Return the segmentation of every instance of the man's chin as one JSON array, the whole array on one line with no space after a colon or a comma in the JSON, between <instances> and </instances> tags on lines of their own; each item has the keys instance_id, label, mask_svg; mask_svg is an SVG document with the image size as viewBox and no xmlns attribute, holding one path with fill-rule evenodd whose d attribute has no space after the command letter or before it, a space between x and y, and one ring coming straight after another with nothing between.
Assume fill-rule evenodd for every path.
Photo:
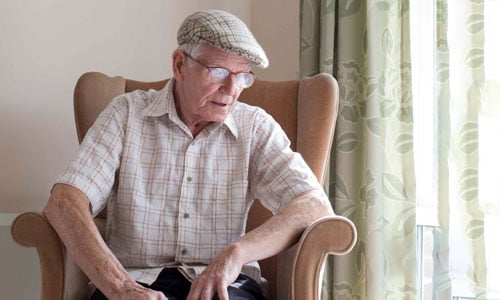
<instances>
[{"instance_id":1,"label":"man's chin","mask_svg":"<svg viewBox=\"0 0 500 300\"><path fill-rule=\"evenodd\" d=\"M222 122L226 119L230 112L230 107L223 109L219 109L217 113L215 113L212 115L211 122L221 123ZM224 112L221 112L222 111Z\"/></svg>"},{"instance_id":2,"label":"man's chin","mask_svg":"<svg viewBox=\"0 0 500 300\"><path fill-rule=\"evenodd\" d=\"M212 118L214 119L210 122L216 123L220 123L224 122L225 118L226 120L227 115L223 117Z\"/></svg>"}]
</instances>

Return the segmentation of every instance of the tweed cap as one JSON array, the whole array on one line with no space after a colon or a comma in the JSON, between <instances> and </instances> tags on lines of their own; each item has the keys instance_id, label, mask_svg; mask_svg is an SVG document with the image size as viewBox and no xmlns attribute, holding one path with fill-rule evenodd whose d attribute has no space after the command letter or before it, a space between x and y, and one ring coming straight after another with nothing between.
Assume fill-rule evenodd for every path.
<instances>
[{"instance_id":1,"label":"tweed cap","mask_svg":"<svg viewBox=\"0 0 500 300\"><path fill-rule=\"evenodd\" d=\"M269 65L268 59L263 49L254 37L246 25L237 17L227 12L219 10L207 10L196 12L186 18L178 30L177 39L179 45L191 43L201 43L205 42L215 47L246 58L258 67L265 68Z\"/></svg>"}]
</instances>

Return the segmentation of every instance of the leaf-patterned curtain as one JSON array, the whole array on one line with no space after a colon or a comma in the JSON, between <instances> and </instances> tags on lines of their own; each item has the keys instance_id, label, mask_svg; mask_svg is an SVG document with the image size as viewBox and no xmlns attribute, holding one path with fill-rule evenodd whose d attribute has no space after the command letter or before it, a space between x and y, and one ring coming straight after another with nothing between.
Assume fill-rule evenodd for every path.
<instances>
[{"instance_id":1,"label":"leaf-patterned curtain","mask_svg":"<svg viewBox=\"0 0 500 300\"><path fill-rule=\"evenodd\" d=\"M325 71L333 74L339 82L340 92L340 108L331 160L329 183L327 188L336 213L350 218L357 226L359 240L353 252L346 256L330 258L326 266L326 273L322 293L323 299L412 299L416 297L417 289L415 180L413 163L413 135L409 27L409 4L407 0L379 1L351 0L301 0L301 75L306 76Z\"/></svg>"},{"instance_id":2,"label":"leaf-patterned curtain","mask_svg":"<svg viewBox=\"0 0 500 300\"><path fill-rule=\"evenodd\" d=\"M478 196L479 192L478 188L479 138L478 122L485 81L484 58L484 0L466 0L458 1L436 0L436 43L435 47L436 59L436 103L438 108L436 114L438 139L438 188L439 226L434 232L435 250L433 284L433 299L450 299L458 293L474 299L487 299L487 276L485 238L485 215ZM467 292L458 292L459 289Z\"/></svg>"},{"instance_id":3,"label":"leaf-patterned curtain","mask_svg":"<svg viewBox=\"0 0 500 300\"><path fill-rule=\"evenodd\" d=\"M346 256L332 258L327 262L322 294L322 299L414 299L418 296L416 247L415 186L413 152L413 132L410 55L409 0L301 0L301 75L306 76L328 71L338 79L340 90L340 110L331 157L330 174L326 187L336 213L349 217L357 225L359 241L352 253ZM436 120L435 144L437 208L439 225L434 231L432 299L451 299L459 288L467 287L469 298L488 299L488 280L485 229L485 209L479 197L479 119L484 89L484 0L434 0L436 9L435 61L428 62L434 66L435 87L434 112L429 111L429 117ZM464 271L464 278L456 278L458 268ZM456 259L459 251L466 260Z\"/></svg>"}]
</instances>

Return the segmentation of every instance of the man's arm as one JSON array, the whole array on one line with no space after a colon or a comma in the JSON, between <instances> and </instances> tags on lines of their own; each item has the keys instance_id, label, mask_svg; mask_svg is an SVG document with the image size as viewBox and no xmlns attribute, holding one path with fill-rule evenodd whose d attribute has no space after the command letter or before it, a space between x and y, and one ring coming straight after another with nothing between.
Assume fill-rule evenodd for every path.
<instances>
[{"instance_id":1,"label":"man's arm","mask_svg":"<svg viewBox=\"0 0 500 300\"><path fill-rule=\"evenodd\" d=\"M44 211L45 215L49 220L75 261L84 272L109 299L167 299L163 294L145 288L135 282L104 242L94 222L89 209L90 202L84 193L70 185L58 184L55 185Z\"/></svg>"},{"instance_id":2,"label":"man's arm","mask_svg":"<svg viewBox=\"0 0 500 300\"><path fill-rule=\"evenodd\" d=\"M298 241L303 231L316 220L322 217L335 215L325 194L319 191L303 193L284 207L282 211L272 217L262 225L248 233L238 241L230 245L217 257L213 260L207 268L193 283L187 300L212 299L213 294L217 292L221 300L228 300L227 288L238 276L243 265L249 262L263 259L278 254Z\"/></svg>"}]
</instances>

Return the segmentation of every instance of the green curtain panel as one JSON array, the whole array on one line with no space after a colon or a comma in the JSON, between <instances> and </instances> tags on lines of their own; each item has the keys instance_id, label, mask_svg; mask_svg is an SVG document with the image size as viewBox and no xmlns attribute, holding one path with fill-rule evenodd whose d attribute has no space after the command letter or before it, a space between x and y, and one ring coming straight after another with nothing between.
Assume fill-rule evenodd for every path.
<instances>
[{"instance_id":1,"label":"green curtain panel","mask_svg":"<svg viewBox=\"0 0 500 300\"><path fill-rule=\"evenodd\" d=\"M435 66L437 91L436 95L438 143L438 180L439 228L435 231L436 255L434 259L433 299L450 299L461 290L466 290L458 294L477 299L487 299L487 275L484 227L485 223L484 212L479 202L478 175L478 167L479 157L478 152L479 140L478 119L482 101L485 81L484 58L484 0L452 1L436 0L436 43L435 47L436 59ZM467 253L456 260L460 252ZM468 270L463 272L454 270Z\"/></svg>"},{"instance_id":2,"label":"green curtain panel","mask_svg":"<svg viewBox=\"0 0 500 300\"><path fill-rule=\"evenodd\" d=\"M328 71L338 79L340 90L340 102L339 115L331 158L330 174L327 189L336 213L350 218L357 225L359 241L351 254L330 259L327 264L322 294L322 299L414 299L417 294L416 228L415 183L413 153L413 130L409 28L409 1L394 1L339 0L335 1L301 0L301 75L306 76Z\"/></svg>"},{"instance_id":3,"label":"green curtain panel","mask_svg":"<svg viewBox=\"0 0 500 300\"><path fill-rule=\"evenodd\" d=\"M322 293L322 299L416 299L419 294L417 280L415 172L413 150L413 122L411 85L409 0L301 0L301 50L300 65L302 77L328 71L338 79L340 90L340 109L326 188L336 212L353 220L358 228L359 241L352 253L346 256L331 258L327 261ZM485 214L478 197L479 191L479 127L478 122L485 82L484 57L484 0L433 0L435 7L435 29L434 66L434 102L428 114L435 122L434 148L436 173L428 176L435 176L438 226L434 230L432 299L451 299L458 294L475 299L488 299L488 278L485 241Z\"/></svg>"},{"instance_id":4,"label":"green curtain panel","mask_svg":"<svg viewBox=\"0 0 500 300\"><path fill-rule=\"evenodd\" d=\"M448 160L450 145L449 137L450 129L450 98L449 75L449 53L447 37L448 21L447 0L436 0L436 36L434 53L435 53L436 60L434 64L436 76L435 104L437 108L433 113L432 117L436 120L437 136L440 143L436 144L436 161L438 165L436 172L437 180L437 199L445 199L445 201L438 201L438 217L439 227L434 228L433 233L435 247L433 257L432 299L451 299L452 295L451 290L451 279L449 271L450 258L449 255L449 201L449 167Z\"/></svg>"}]
</instances>

